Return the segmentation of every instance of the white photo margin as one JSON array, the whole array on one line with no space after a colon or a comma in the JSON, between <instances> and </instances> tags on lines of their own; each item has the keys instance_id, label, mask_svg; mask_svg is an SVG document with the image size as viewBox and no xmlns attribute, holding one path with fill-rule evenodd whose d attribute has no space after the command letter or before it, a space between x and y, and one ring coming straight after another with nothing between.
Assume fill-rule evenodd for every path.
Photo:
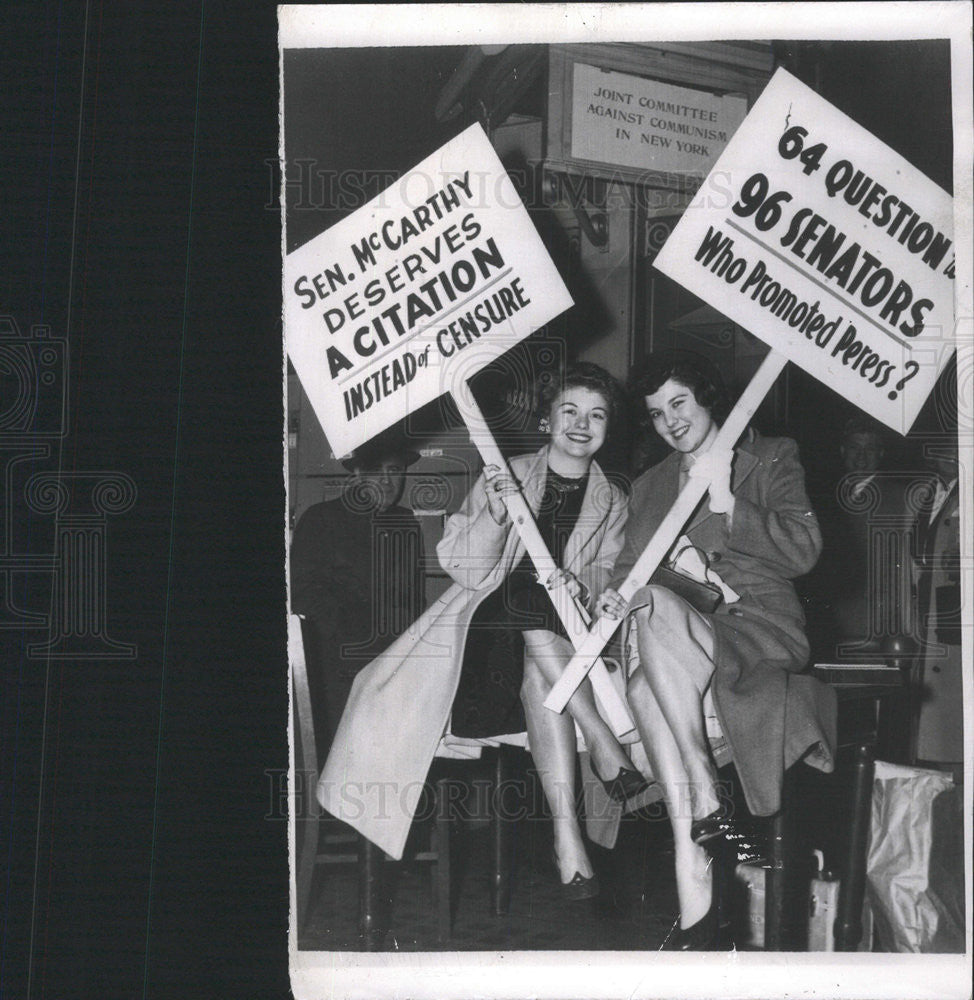
<instances>
[{"instance_id":1,"label":"white photo margin","mask_svg":"<svg viewBox=\"0 0 974 1000\"><path fill-rule=\"evenodd\" d=\"M964 2L854 3L437 5L425 18L415 5L280 6L279 41L280 49L558 42L766 40L875 40L950 39L953 107L955 238L957 263L955 289L960 425L960 532L962 565L971 567L974 451L972 380L974 369L974 309L972 305L972 189L974 177L971 99L972 89L971 6ZM971 870L964 872L968 919L966 955L744 953L681 956L649 952L367 953L298 951L294 919L294 883L289 944L292 991L299 1000L321 997L485 997L496 998L670 997L712 999L716 997L963 998L970 997L971 945ZM972 635L974 603L969 576L963 589L965 734L965 834L968 859L971 853ZM292 869L294 816L290 816Z\"/></svg>"}]
</instances>

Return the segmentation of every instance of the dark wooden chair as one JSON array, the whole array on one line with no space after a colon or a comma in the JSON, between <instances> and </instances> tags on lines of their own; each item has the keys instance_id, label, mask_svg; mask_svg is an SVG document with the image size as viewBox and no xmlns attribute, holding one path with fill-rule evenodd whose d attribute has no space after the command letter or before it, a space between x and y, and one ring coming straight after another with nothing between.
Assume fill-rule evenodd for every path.
<instances>
[{"instance_id":1,"label":"dark wooden chair","mask_svg":"<svg viewBox=\"0 0 974 1000\"><path fill-rule=\"evenodd\" d=\"M315 724L309 687L300 618L293 614L289 620L289 654L293 703L292 728L294 803L293 815L295 882L295 916L299 933L310 913L316 871L321 866L352 863L358 866L359 900L359 932L367 949L379 948L387 929L382 907L384 852L344 824L324 813L317 801L315 787L320 770L315 739ZM434 804L429 847L411 856L413 861L431 864L433 901L436 908L438 940L445 942L451 937L453 916L452 805L449 776L441 776L431 780ZM496 916L508 912L510 901L510 824L494 811L491 815L492 875L491 910ZM507 776L507 748L497 748L493 770L494 787L502 786Z\"/></svg>"},{"instance_id":2,"label":"dark wooden chair","mask_svg":"<svg viewBox=\"0 0 974 1000\"><path fill-rule=\"evenodd\" d=\"M829 839L834 872L840 880L836 918L833 930L835 951L856 951L863 936L862 918L870 824L874 765L877 758L906 764L911 754L914 668L911 660L897 663L899 670L892 683L844 682L831 678L838 702L836 771L831 775L812 775L809 768L791 770L786 776L781 811L770 820L770 866L767 877L765 905L765 950L801 950L800 928L790 916L788 906L804 900L794 884L808 869L796 854L797 845L807 838L798 835L800 827L810 826L817 836ZM825 827L821 822L823 810L830 819Z\"/></svg>"}]
</instances>

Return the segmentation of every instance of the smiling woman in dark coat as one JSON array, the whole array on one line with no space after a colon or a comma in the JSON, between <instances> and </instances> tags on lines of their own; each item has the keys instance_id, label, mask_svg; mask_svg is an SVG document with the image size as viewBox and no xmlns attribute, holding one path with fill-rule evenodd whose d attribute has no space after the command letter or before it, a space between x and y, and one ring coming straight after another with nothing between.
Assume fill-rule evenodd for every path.
<instances>
[{"instance_id":1,"label":"smiling woman in dark coat","mask_svg":"<svg viewBox=\"0 0 974 1000\"><path fill-rule=\"evenodd\" d=\"M805 491L803 471L794 441L748 434L736 449L718 452L712 447L727 407L718 375L702 359L673 354L653 357L632 385L655 430L674 451L634 483L625 542L608 589L596 603L597 610L616 619L626 614L630 675L627 696L654 774L663 786L674 833L681 928L668 938L668 950L714 949L723 945L714 860L726 859L735 835L732 819L722 812L705 726L704 698L711 700L733 756L748 805L755 815L770 815L778 809L784 768L801 758L831 771L835 721L834 693L802 672L809 660L802 613L791 580L812 568L821 550L821 535ZM699 507L684 535L708 568L707 578L721 587L725 600L713 613L703 613L665 587L650 585L639 590L628 607L614 588L623 581L676 498L685 477L703 477L709 484L709 500Z\"/></svg>"}]
</instances>

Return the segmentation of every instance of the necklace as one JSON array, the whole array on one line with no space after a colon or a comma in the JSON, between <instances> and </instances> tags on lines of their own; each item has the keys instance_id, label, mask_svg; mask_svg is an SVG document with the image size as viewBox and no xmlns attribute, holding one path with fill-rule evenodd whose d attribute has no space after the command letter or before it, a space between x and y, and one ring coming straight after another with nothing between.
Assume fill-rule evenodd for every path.
<instances>
[{"instance_id":1,"label":"necklace","mask_svg":"<svg viewBox=\"0 0 974 1000\"><path fill-rule=\"evenodd\" d=\"M571 478L563 476L553 470L548 470L550 487L557 492L564 493L574 492L580 489L587 480L588 474L582 476L577 478Z\"/></svg>"}]
</instances>

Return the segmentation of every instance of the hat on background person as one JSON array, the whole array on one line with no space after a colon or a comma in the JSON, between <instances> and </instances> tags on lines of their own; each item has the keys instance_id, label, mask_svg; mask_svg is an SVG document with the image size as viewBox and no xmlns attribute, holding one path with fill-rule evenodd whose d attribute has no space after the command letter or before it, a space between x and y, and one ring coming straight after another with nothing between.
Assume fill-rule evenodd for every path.
<instances>
[{"instance_id":1,"label":"hat on background person","mask_svg":"<svg viewBox=\"0 0 974 1000\"><path fill-rule=\"evenodd\" d=\"M848 419L843 426L842 435L843 440L850 438L853 434L874 434L884 445L888 434L887 429L875 419L865 414L855 414Z\"/></svg>"},{"instance_id":2,"label":"hat on background person","mask_svg":"<svg viewBox=\"0 0 974 1000\"><path fill-rule=\"evenodd\" d=\"M353 472L357 469L377 468L390 459L398 459L403 468L411 466L421 457L418 451L408 446L402 435L398 430L382 432L339 460L346 470Z\"/></svg>"}]
</instances>

